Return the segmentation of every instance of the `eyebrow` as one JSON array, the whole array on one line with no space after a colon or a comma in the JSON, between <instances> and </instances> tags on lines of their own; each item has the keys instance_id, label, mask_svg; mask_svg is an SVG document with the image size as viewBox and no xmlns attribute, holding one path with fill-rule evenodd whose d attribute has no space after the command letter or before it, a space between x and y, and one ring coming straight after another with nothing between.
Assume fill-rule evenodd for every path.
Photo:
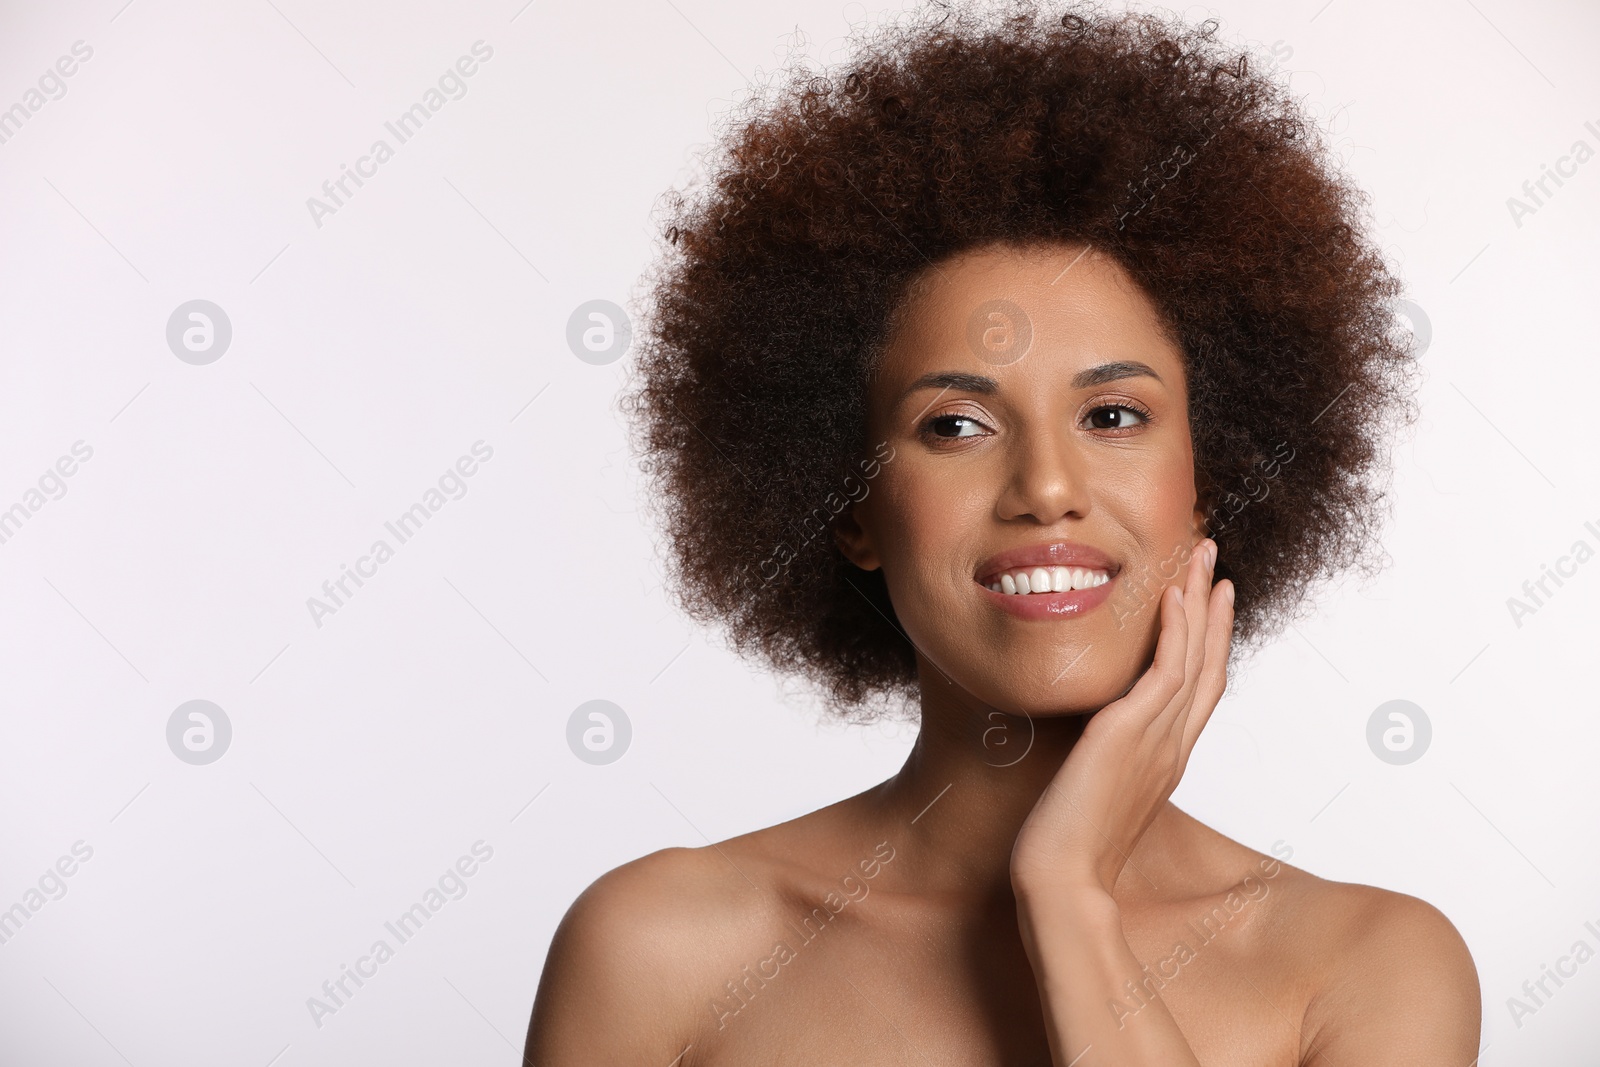
<instances>
[{"instance_id":1,"label":"eyebrow","mask_svg":"<svg viewBox=\"0 0 1600 1067\"><path fill-rule=\"evenodd\" d=\"M1075 374L1070 384L1073 389L1087 389L1113 381L1136 376L1148 376L1162 383L1160 376L1148 365L1139 361L1120 360L1103 363L1083 370ZM915 392L927 388L951 389L988 395L998 392L999 384L993 379L983 375L953 372L928 373L919 378L902 394L901 401Z\"/></svg>"}]
</instances>

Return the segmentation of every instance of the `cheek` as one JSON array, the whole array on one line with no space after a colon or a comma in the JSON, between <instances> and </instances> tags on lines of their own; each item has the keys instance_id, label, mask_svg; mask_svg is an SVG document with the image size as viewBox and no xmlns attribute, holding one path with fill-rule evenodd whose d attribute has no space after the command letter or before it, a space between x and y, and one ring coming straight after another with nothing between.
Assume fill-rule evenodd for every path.
<instances>
[{"instance_id":1,"label":"cheek","mask_svg":"<svg viewBox=\"0 0 1600 1067\"><path fill-rule=\"evenodd\" d=\"M879 487L879 548L891 591L902 598L925 598L948 586L952 577L967 577L954 574L972 554L971 542L991 504L982 484L951 476L948 472L906 464Z\"/></svg>"},{"instance_id":2,"label":"cheek","mask_svg":"<svg viewBox=\"0 0 1600 1067\"><path fill-rule=\"evenodd\" d=\"M1164 503L1164 518L1181 544L1187 546L1203 533L1195 527L1194 512L1198 502L1198 494L1195 486L1196 474L1191 450L1185 449L1180 457L1165 465L1162 470L1162 485L1158 487L1158 499Z\"/></svg>"},{"instance_id":3,"label":"cheek","mask_svg":"<svg viewBox=\"0 0 1600 1067\"><path fill-rule=\"evenodd\" d=\"M1117 506L1137 529L1141 540L1152 550L1168 550L1187 545L1194 539L1193 516L1197 500L1193 462L1188 450L1184 450L1144 469L1137 484L1126 487L1120 492Z\"/></svg>"},{"instance_id":4,"label":"cheek","mask_svg":"<svg viewBox=\"0 0 1600 1067\"><path fill-rule=\"evenodd\" d=\"M1156 626L1158 597L1162 586L1176 583L1189 561L1191 547L1202 531L1195 527L1194 511L1197 499L1192 462L1185 454L1149 467L1137 483L1125 487L1118 495L1117 507L1121 524L1126 528L1134 547L1126 564L1122 588L1114 599L1125 628L1132 619L1143 619L1142 625Z\"/></svg>"},{"instance_id":5,"label":"cheek","mask_svg":"<svg viewBox=\"0 0 1600 1067\"><path fill-rule=\"evenodd\" d=\"M1170 521L1175 519L1181 521L1193 510L1196 499L1193 469L1191 463L1174 461L1164 464L1152 473L1153 480L1148 497L1141 501L1141 506L1149 509L1152 514L1158 514Z\"/></svg>"}]
</instances>

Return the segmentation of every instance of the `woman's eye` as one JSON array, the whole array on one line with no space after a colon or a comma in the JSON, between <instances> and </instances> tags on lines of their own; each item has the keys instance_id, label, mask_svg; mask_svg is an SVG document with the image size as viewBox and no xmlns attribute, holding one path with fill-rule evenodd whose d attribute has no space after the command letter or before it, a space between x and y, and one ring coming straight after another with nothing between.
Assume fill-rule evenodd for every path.
<instances>
[{"instance_id":1,"label":"woman's eye","mask_svg":"<svg viewBox=\"0 0 1600 1067\"><path fill-rule=\"evenodd\" d=\"M938 437L951 438L975 436L981 433L981 424L971 417L960 415L945 415L932 418L925 425L925 429Z\"/></svg>"},{"instance_id":2,"label":"woman's eye","mask_svg":"<svg viewBox=\"0 0 1600 1067\"><path fill-rule=\"evenodd\" d=\"M1126 428L1146 420L1147 416L1139 410L1128 405L1104 405L1090 412L1090 420L1100 419L1104 421L1109 416L1109 422L1102 421L1094 424L1096 429L1117 429ZM1129 415L1137 421L1130 421Z\"/></svg>"}]
</instances>

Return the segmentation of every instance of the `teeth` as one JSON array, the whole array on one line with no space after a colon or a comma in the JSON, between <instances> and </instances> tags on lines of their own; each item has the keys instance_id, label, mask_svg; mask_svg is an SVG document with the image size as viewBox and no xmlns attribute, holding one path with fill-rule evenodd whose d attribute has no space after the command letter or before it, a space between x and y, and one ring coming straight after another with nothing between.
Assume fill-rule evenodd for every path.
<instances>
[{"instance_id":1,"label":"teeth","mask_svg":"<svg viewBox=\"0 0 1600 1067\"><path fill-rule=\"evenodd\" d=\"M991 591L1012 595L1023 595L1031 593L1062 592L1096 587L1110 580L1109 573L1083 568L1057 566L1049 567L1021 568L1003 573L987 586Z\"/></svg>"}]
</instances>

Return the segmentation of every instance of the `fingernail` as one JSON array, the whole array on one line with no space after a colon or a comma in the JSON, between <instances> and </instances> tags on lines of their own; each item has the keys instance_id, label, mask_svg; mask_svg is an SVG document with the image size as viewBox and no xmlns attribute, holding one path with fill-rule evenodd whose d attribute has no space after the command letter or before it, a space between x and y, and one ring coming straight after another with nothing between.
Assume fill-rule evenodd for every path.
<instances>
[{"instance_id":1,"label":"fingernail","mask_svg":"<svg viewBox=\"0 0 1600 1067\"><path fill-rule=\"evenodd\" d=\"M1218 552L1218 548L1215 542L1208 540L1206 551L1207 565L1209 569L1214 570Z\"/></svg>"},{"instance_id":2,"label":"fingernail","mask_svg":"<svg viewBox=\"0 0 1600 1067\"><path fill-rule=\"evenodd\" d=\"M1176 591L1176 596L1178 604L1182 606L1184 597L1182 588L1175 586L1173 587Z\"/></svg>"}]
</instances>

